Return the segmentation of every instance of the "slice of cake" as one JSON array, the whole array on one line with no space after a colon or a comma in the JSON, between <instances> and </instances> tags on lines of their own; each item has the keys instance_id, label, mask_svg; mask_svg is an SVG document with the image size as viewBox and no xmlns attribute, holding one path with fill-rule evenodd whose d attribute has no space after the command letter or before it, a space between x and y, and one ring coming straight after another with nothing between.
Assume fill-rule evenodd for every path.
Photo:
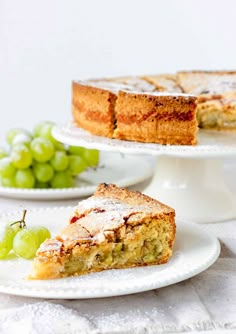
<instances>
[{"instance_id":1,"label":"slice of cake","mask_svg":"<svg viewBox=\"0 0 236 334\"><path fill-rule=\"evenodd\" d=\"M197 127L196 112L196 97L183 94L159 93L152 93L126 92L120 91L117 98L115 107L116 127L114 131L114 138L125 140L129 140L141 142L180 145L192 145L196 144Z\"/></svg>"},{"instance_id":2,"label":"slice of cake","mask_svg":"<svg viewBox=\"0 0 236 334\"><path fill-rule=\"evenodd\" d=\"M33 263L33 272L30 279L50 279L90 273L115 268L126 268L166 263L172 254L175 237L176 228L175 223L175 213L173 209L153 199L138 192L132 192L126 189L119 188L114 185L100 184L93 196L79 203L74 212L68 224L55 238L47 240L40 246Z\"/></svg>"},{"instance_id":3,"label":"slice of cake","mask_svg":"<svg viewBox=\"0 0 236 334\"><path fill-rule=\"evenodd\" d=\"M196 98L190 95L178 93L157 92L153 91L149 92L142 91L147 85L155 89L153 85L151 85L143 79L120 78L120 82L101 80L78 82L73 82L73 116L74 120L77 125L93 134L118 139L154 143L180 145L195 145L197 142L196 138L197 134L196 105Z\"/></svg>"}]
</instances>

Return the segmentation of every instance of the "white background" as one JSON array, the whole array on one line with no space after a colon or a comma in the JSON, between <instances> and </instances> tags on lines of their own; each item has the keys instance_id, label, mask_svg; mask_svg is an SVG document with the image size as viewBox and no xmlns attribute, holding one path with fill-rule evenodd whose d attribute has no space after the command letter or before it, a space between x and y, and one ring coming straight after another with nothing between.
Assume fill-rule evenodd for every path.
<instances>
[{"instance_id":1,"label":"white background","mask_svg":"<svg viewBox=\"0 0 236 334\"><path fill-rule=\"evenodd\" d=\"M53 120L58 123L63 123L71 119L71 80L76 79L118 75L172 72L184 69L236 69L236 0L147 0L143 1L121 0L117 1L107 0L94 1L64 0L0 0L0 141L4 138L6 130L10 127L25 127L29 129L40 120Z\"/></svg>"}]
</instances>

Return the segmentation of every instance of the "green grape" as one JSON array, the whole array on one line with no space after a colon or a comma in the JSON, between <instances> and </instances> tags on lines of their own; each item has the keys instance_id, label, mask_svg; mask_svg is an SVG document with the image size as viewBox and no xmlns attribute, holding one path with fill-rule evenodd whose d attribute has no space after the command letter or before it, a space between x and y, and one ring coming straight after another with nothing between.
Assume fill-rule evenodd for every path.
<instances>
[{"instance_id":1,"label":"green grape","mask_svg":"<svg viewBox=\"0 0 236 334\"><path fill-rule=\"evenodd\" d=\"M52 167L49 163L45 162L40 163L40 162L33 164L33 171L35 176L38 181L43 182L47 182L51 180L54 174L54 171Z\"/></svg>"},{"instance_id":2,"label":"green grape","mask_svg":"<svg viewBox=\"0 0 236 334\"><path fill-rule=\"evenodd\" d=\"M24 228L16 234L13 241L13 249L16 255L26 259L29 259L34 257L37 250L39 246L39 241L38 237L34 231L30 229Z\"/></svg>"},{"instance_id":3,"label":"green grape","mask_svg":"<svg viewBox=\"0 0 236 334\"><path fill-rule=\"evenodd\" d=\"M52 136L52 129L55 125L55 123L48 121L44 121L36 125L35 130L34 128L34 133L35 137L42 137L47 139L51 141L56 147L57 144L61 144Z\"/></svg>"},{"instance_id":4,"label":"green grape","mask_svg":"<svg viewBox=\"0 0 236 334\"><path fill-rule=\"evenodd\" d=\"M86 149L83 154L83 157L86 162L88 166L93 167L97 166L99 162L99 158L100 154L98 150L94 149Z\"/></svg>"},{"instance_id":5,"label":"green grape","mask_svg":"<svg viewBox=\"0 0 236 334\"><path fill-rule=\"evenodd\" d=\"M54 146L57 151L61 151L66 152L67 150L66 146L62 143L58 142L53 144L55 145Z\"/></svg>"},{"instance_id":6,"label":"green grape","mask_svg":"<svg viewBox=\"0 0 236 334\"><path fill-rule=\"evenodd\" d=\"M41 182L37 180L36 179L35 186L33 187L41 189L46 189L50 187L50 184L47 182Z\"/></svg>"},{"instance_id":7,"label":"green grape","mask_svg":"<svg viewBox=\"0 0 236 334\"><path fill-rule=\"evenodd\" d=\"M8 154L6 150L2 147L0 147L0 159L2 159L2 158L7 156Z\"/></svg>"},{"instance_id":8,"label":"green grape","mask_svg":"<svg viewBox=\"0 0 236 334\"><path fill-rule=\"evenodd\" d=\"M2 177L1 180L1 185L4 187L16 187L15 181L15 177L11 177L13 176L9 177Z\"/></svg>"},{"instance_id":9,"label":"green grape","mask_svg":"<svg viewBox=\"0 0 236 334\"><path fill-rule=\"evenodd\" d=\"M20 231L22 230L20 222L14 223L16 222L9 222L8 224L12 229L14 232L14 236Z\"/></svg>"},{"instance_id":10,"label":"green grape","mask_svg":"<svg viewBox=\"0 0 236 334\"><path fill-rule=\"evenodd\" d=\"M31 145L30 145L33 157L36 161L41 162L45 162L51 159L54 153L54 147L52 143L52 142L45 138L43 138L37 137L32 140Z\"/></svg>"},{"instance_id":11,"label":"green grape","mask_svg":"<svg viewBox=\"0 0 236 334\"><path fill-rule=\"evenodd\" d=\"M18 169L24 169L29 167L32 163L32 155L30 150L27 146L22 144L21 145L17 144L19 145L14 146L11 152L11 158L13 166Z\"/></svg>"},{"instance_id":12,"label":"green grape","mask_svg":"<svg viewBox=\"0 0 236 334\"><path fill-rule=\"evenodd\" d=\"M18 170L17 171L15 177L15 181L16 187L21 188L32 188L34 187L35 179L32 171L29 167L28 169Z\"/></svg>"},{"instance_id":13,"label":"green grape","mask_svg":"<svg viewBox=\"0 0 236 334\"><path fill-rule=\"evenodd\" d=\"M71 174L71 175L75 176L82 172L86 170L87 166L87 164L85 160L81 157L77 155L70 155L69 158L69 170Z\"/></svg>"},{"instance_id":14,"label":"green grape","mask_svg":"<svg viewBox=\"0 0 236 334\"><path fill-rule=\"evenodd\" d=\"M56 151L50 162L51 162L51 164L56 171L61 171L66 170L69 164L69 158L67 154L65 152L61 151Z\"/></svg>"},{"instance_id":15,"label":"green grape","mask_svg":"<svg viewBox=\"0 0 236 334\"><path fill-rule=\"evenodd\" d=\"M6 225L5 226L1 226L0 233L0 259L4 259L8 254L12 248L13 240L15 234L13 230L10 226Z\"/></svg>"},{"instance_id":16,"label":"green grape","mask_svg":"<svg viewBox=\"0 0 236 334\"><path fill-rule=\"evenodd\" d=\"M27 146L30 146L31 140L32 142L32 137L29 135L25 134L21 133L23 134L17 134L12 141L11 147L14 147L16 145L23 144Z\"/></svg>"},{"instance_id":17,"label":"green grape","mask_svg":"<svg viewBox=\"0 0 236 334\"><path fill-rule=\"evenodd\" d=\"M52 127L56 124L50 121L43 121L39 123L34 127L33 134L36 137L40 137L42 134L44 128L45 128L44 132L47 132L47 130L52 128Z\"/></svg>"},{"instance_id":18,"label":"green grape","mask_svg":"<svg viewBox=\"0 0 236 334\"><path fill-rule=\"evenodd\" d=\"M15 175L16 171L15 167L13 165L10 157L5 157L1 159L0 160L0 173L1 177L13 177Z\"/></svg>"},{"instance_id":19,"label":"green grape","mask_svg":"<svg viewBox=\"0 0 236 334\"><path fill-rule=\"evenodd\" d=\"M74 180L70 173L69 173L67 169L66 171L56 172L53 177L51 181L50 182L51 187L54 188L68 188L73 187L74 183Z\"/></svg>"},{"instance_id":20,"label":"green grape","mask_svg":"<svg viewBox=\"0 0 236 334\"><path fill-rule=\"evenodd\" d=\"M83 156L84 152L86 149L84 147L70 146L68 148L68 152L73 155L78 155Z\"/></svg>"},{"instance_id":21,"label":"green grape","mask_svg":"<svg viewBox=\"0 0 236 334\"><path fill-rule=\"evenodd\" d=\"M99 162L100 154L100 152L98 150L94 149L85 149L84 154L83 152L83 157L86 162L88 166L93 167L97 166Z\"/></svg>"},{"instance_id":22,"label":"green grape","mask_svg":"<svg viewBox=\"0 0 236 334\"><path fill-rule=\"evenodd\" d=\"M10 129L7 133L7 141L10 146L12 145L14 140L16 136L21 135L26 139L26 137L29 138L31 138L31 136L30 132L25 129L19 128L12 128L14 129ZM16 142L15 143L16 145Z\"/></svg>"},{"instance_id":23,"label":"green grape","mask_svg":"<svg viewBox=\"0 0 236 334\"><path fill-rule=\"evenodd\" d=\"M42 226L35 226L29 229L33 231L34 231L37 236L38 236L39 244L40 246L47 238L48 240L51 236L51 233L50 232L46 227Z\"/></svg>"}]
</instances>

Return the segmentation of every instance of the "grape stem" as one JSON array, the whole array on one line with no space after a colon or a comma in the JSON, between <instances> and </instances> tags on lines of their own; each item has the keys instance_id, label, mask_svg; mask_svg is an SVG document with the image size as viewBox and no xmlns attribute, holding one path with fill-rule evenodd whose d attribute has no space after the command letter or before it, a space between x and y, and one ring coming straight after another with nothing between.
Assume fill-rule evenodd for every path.
<instances>
[{"instance_id":1,"label":"grape stem","mask_svg":"<svg viewBox=\"0 0 236 334\"><path fill-rule=\"evenodd\" d=\"M27 212L28 211L24 209L23 212L23 214L21 220L16 221L10 224L10 226L12 226L19 223L21 225L18 227L23 228L25 228L26 227L25 218Z\"/></svg>"}]
</instances>

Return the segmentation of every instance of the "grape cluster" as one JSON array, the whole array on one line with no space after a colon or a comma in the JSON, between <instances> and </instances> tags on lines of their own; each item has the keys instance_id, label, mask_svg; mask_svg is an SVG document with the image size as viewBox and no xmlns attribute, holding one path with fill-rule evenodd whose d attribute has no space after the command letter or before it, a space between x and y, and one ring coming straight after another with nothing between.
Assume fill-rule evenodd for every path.
<instances>
[{"instance_id":1,"label":"grape cluster","mask_svg":"<svg viewBox=\"0 0 236 334\"><path fill-rule=\"evenodd\" d=\"M94 149L87 149L83 147L67 146L57 141L52 135L52 129L55 124L49 121L45 121L38 124L32 133L24 129L11 129L7 134L7 140L9 147L9 152L0 147L0 184L5 187L28 188L67 188L75 186L75 177L84 171L89 167L97 167L99 160L99 151Z\"/></svg>"},{"instance_id":2,"label":"grape cluster","mask_svg":"<svg viewBox=\"0 0 236 334\"><path fill-rule=\"evenodd\" d=\"M26 210L24 210L22 219L18 221L9 223L5 225L1 224L0 229L0 259L5 259L12 249L17 256L27 259L30 259L34 257L37 250L41 244L43 242L47 239L51 237L50 231L46 227L42 226L35 226L31 228L26 227L25 218Z\"/></svg>"}]
</instances>

